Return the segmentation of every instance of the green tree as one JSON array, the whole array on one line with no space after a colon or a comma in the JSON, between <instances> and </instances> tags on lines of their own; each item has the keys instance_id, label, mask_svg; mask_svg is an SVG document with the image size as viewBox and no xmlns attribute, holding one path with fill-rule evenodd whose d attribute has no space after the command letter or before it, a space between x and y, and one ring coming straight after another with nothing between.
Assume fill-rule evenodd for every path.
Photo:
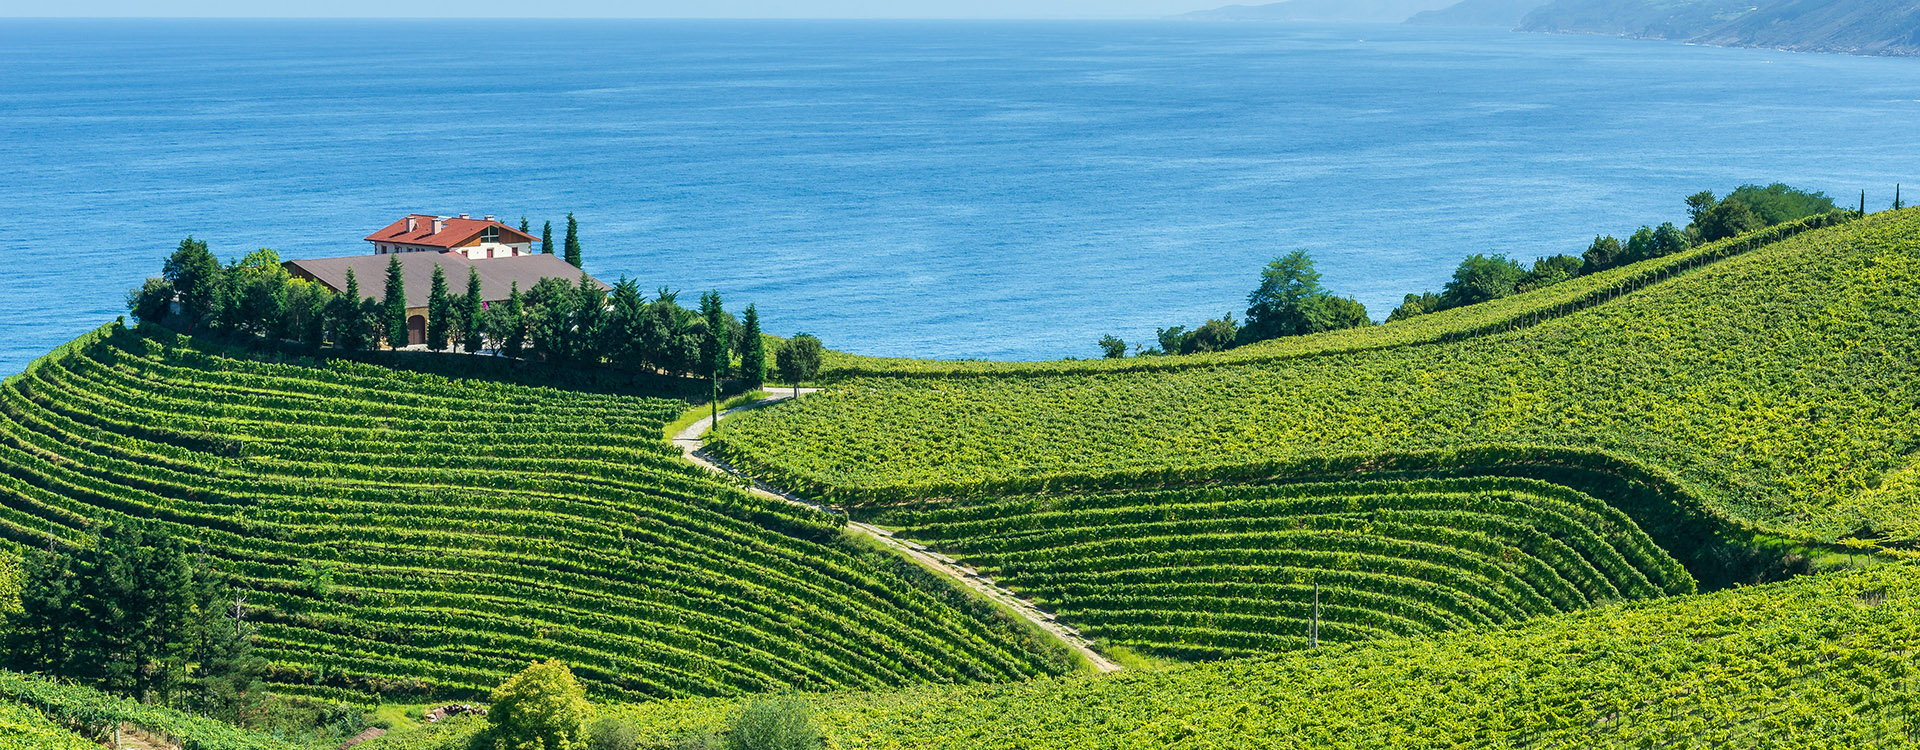
<instances>
[{"instance_id":1,"label":"green tree","mask_svg":"<svg viewBox=\"0 0 1920 750\"><path fill-rule=\"evenodd\" d=\"M529 332L525 302L516 282L511 283L508 300L491 311L489 325L493 338L498 344L501 354L510 358L520 358L524 352Z\"/></svg>"},{"instance_id":2,"label":"green tree","mask_svg":"<svg viewBox=\"0 0 1920 750\"><path fill-rule=\"evenodd\" d=\"M817 750L823 746L824 738L814 722L809 706L795 698L782 696L756 699L744 706L732 722L727 737L727 747L731 750Z\"/></svg>"},{"instance_id":3,"label":"green tree","mask_svg":"<svg viewBox=\"0 0 1920 750\"><path fill-rule=\"evenodd\" d=\"M141 287L130 291L127 296L127 305L130 313L137 322L154 323L163 323L166 319L175 298L175 293L171 284L163 278L148 278Z\"/></svg>"},{"instance_id":4,"label":"green tree","mask_svg":"<svg viewBox=\"0 0 1920 750\"><path fill-rule=\"evenodd\" d=\"M1102 337L1098 343L1103 353L1103 357L1107 359L1117 359L1124 358L1127 353L1127 343L1122 339L1110 334Z\"/></svg>"},{"instance_id":5,"label":"green tree","mask_svg":"<svg viewBox=\"0 0 1920 750\"><path fill-rule=\"evenodd\" d=\"M1743 202L1733 199L1726 199L1709 211L1695 224L1702 243L1712 242L1737 236L1763 228L1766 223Z\"/></svg>"},{"instance_id":6,"label":"green tree","mask_svg":"<svg viewBox=\"0 0 1920 750\"><path fill-rule=\"evenodd\" d=\"M1626 244L1621 259L1621 265L1643 261L1658 256L1658 251L1653 229L1643 225L1633 233Z\"/></svg>"},{"instance_id":7,"label":"green tree","mask_svg":"<svg viewBox=\"0 0 1920 750\"><path fill-rule=\"evenodd\" d=\"M1362 327L1373 324L1364 305L1356 300L1328 295L1321 295L1302 301L1301 306L1301 316L1303 320L1303 334Z\"/></svg>"},{"instance_id":8,"label":"green tree","mask_svg":"<svg viewBox=\"0 0 1920 750\"><path fill-rule=\"evenodd\" d=\"M234 335L257 338L278 338L284 331L287 305L287 288L290 278L277 253L270 249L260 249L251 253L224 271L223 294L226 301L222 307L221 328Z\"/></svg>"},{"instance_id":9,"label":"green tree","mask_svg":"<svg viewBox=\"0 0 1920 750\"><path fill-rule=\"evenodd\" d=\"M30 553L23 573L20 614L11 619L6 646L11 669L53 675L147 702L167 703L191 680L192 635L198 620L195 609L200 585L182 542L139 522L127 521L102 528L92 543L64 554L52 550Z\"/></svg>"},{"instance_id":10,"label":"green tree","mask_svg":"<svg viewBox=\"0 0 1920 750\"><path fill-rule=\"evenodd\" d=\"M1580 273L1593 273L1611 268L1621 264L1623 260L1624 249L1620 241L1610 235L1605 236L1597 236L1581 257L1582 264Z\"/></svg>"},{"instance_id":11,"label":"green tree","mask_svg":"<svg viewBox=\"0 0 1920 750\"><path fill-rule=\"evenodd\" d=\"M1668 222L1655 229L1652 235L1652 251L1655 257L1662 257L1681 252L1691 247L1691 243L1685 231Z\"/></svg>"},{"instance_id":12,"label":"green tree","mask_svg":"<svg viewBox=\"0 0 1920 750\"><path fill-rule=\"evenodd\" d=\"M608 317L604 327L602 349L610 363L619 368L636 371L643 370L648 366L642 336L648 313L644 297L639 291L637 282L623 275L613 286L609 299Z\"/></svg>"},{"instance_id":13,"label":"green tree","mask_svg":"<svg viewBox=\"0 0 1920 750\"><path fill-rule=\"evenodd\" d=\"M1309 328L1303 304L1307 301L1327 294L1320 283L1320 276L1307 252L1297 250L1269 262L1262 272L1260 285L1248 297L1247 322L1241 340L1248 342L1307 333Z\"/></svg>"},{"instance_id":14,"label":"green tree","mask_svg":"<svg viewBox=\"0 0 1920 750\"><path fill-rule=\"evenodd\" d=\"M249 619L250 611L246 598L203 563L199 568L202 574L197 589L196 617L189 635L189 660L196 666L188 684L189 698L186 703L192 709L232 723L240 723L261 703L265 695L266 660L254 652L254 641L257 628Z\"/></svg>"},{"instance_id":15,"label":"green tree","mask_svg":"<svg viewBox=\"0 0 1920 750\"><path fill-rule=\"evenodd\" d=\"M287 285L287 314L283 336L299 340L310 350L318 350L325 344L328 327L328 316L333 304L333 294L322 285L301 279L293 279Z\"/></svg>"},{"instance_id":16,"label":"green tree","mask_svg":"<svg viewBox=\"0 0 1920 750\"><path fill-rule=\"evenodd\" d=\"M706 337L701 341L700 352L701 364L706 373L715 380L726 375L731 365L731 351L732 331L722 303L721 295L716 291L710 291L702 294L699 313L705 325Z\"/></svg>"},{"instance_id":17,"label":"green tree","mask_svg":"<svg viewBox=\"0 0 1920 750\"><path fill-rule=\"evenodd\" d=\"M327 325L332 339L337 347L346 351L359 351L370 347L373 333L365 313L365 298L360 288L354 270L347 269L344 291L333 298L329 312Z\"/></svg>"},{"instance_id":18,"label":"green tree","mask_svg":"<svg viewBox=\"0 0 1920 750\"><path fill-rule=\"evenodd\" d=\"M567 666L554 660L534 664L509 679L493 691L487 719L489 726L481 746L495 750L588 750L587 726L593 715L593 708L586 698L584 690Z\"/></svg>"},{"instance_id":19,"label":"green tree","mask_svg":"<svg viewBox=\"0 0 1920 750\"><path fill-rule=\"evenodd\" d=\"M1156 340L1159 345L1159 352L1168 355L1180 354L1184 348L1186 338L1191 334L1185 327L1176 325L1171 327L1156 329Z\"/></svg>"},{"instance_id":20,"label":"green tree","mask_svg":"<svg viewBox=\"0 0 1920 750\"><path fill-rule=\"evenodd\" d=\"M461 348L469 353L478 353L484 348L486 341L486 306L483 298L482 281L476 269L470 267L465 292L458 300L458 306L456 318L461 335Z\"/></svg>"},{"instance_id":21,"label":"green tree","mask_svg":"<svg viewBox=\"0 0 1920 750\"><path fill-rule=\"evenodd\" d=\"M597 366L607 357L601 344L607 339L609 320L606 289L589 276L582 274L576 289L577 300L575 318L572 332L573 344L570 348L570 358L576 365Z\"/></svg>"},{"instance_id":22,"label":"green tree","mask_svg":"<svg viewBox=\"0 0 1920 750\"><path fill-rule=\"evenodd\" d=\"M582 267L581 249L578 234L578 226L574 216L570 211L566 218L566 231L564 243L564 260L577 268Z\"/></svg>"},{"instance_id":23,"label":"green tree","mask_svg":"<svg viewBox=\"0 0 1920 750\"><path fill-rule=\"evenodd\" d=\"M404 274L399 255L391 255L386 275L384 296L380 309L380 330L390 348L402 348L408 345L407 308Z\"/></svg>"},{"instance_id":24,"label":"green tree","mask_svg":"<svg viewBox=\"0 0 1920 750\"><path fill-rule=\"evenodd\" d=\"M782 379L792 384L794 388L794 395L798 397L800 385L816 377L820 370L824 353L824 348L819 339L809 334L801 333L788 340L776 353L776 366Z\"/></svg>"},{"instance_id":25,"label":"green tree","mask_svg":"<svg viewBox=\"0 0 1920 750\"><path fill-rule=\"evenodd\" d=\"M1763 187L1750 184L1740 186L1727 196L1727 200L1737 200L1747 205L1762 222L1769 226L1797 220L1811 216L1825 214L1838 210L1834 200L1822 192L1812 192L1797 189L1783 183L1774 183Z\"/></svg>"},{"instance_id":26,"label":"green tree","mask_svg":"<svg viewBox=\"0 0 1920 750\"><path fill-rule=\"evenodd\" d=\"M1697 226L1712 209L1719 205L1720 201L1712 191L1702 191L1686 198L1687 209L1690 223Z\"/></svg>"},{"instance_id":27,"label":"green tree","mask_svg":"<svg viewBox=\"0 0 1920 750\"><path fill-rule=\"evenodd\" d=\"M550 255L554 254L553 235L551 221L544 222L541 240L541 253Z\"/></svg>"},{"instance_id":28,"label":"green tree","mask_svg":"<svg viewBox=\"0 0 1920 750\"><path fill-rule=\"evenodd\" d=\"M531 236L529 220L523 215L520 219L518 226L518 230L523 234Z\"/></svg>"},{"instance_id":29,"label":"green tree","mask_svg":"<svg viewBox=\"0 0 1920 750\"><path fill-rule=\"evenodd\" d=\"M428 321L426 331L426 343L429 350L437 352L446 350L449 346L455 307L443 268L436 264L432 273L427 304Z\"/></svg>"},{"instance_id":30,"label":"green tree","mask_svg":"<svg viewBox=\"0 0 1920 750\"><path fill-rule=\"evenodd\" d=\"M765 338L761 330L756 306L751 304L745 309L741 334L740 353L741 362L740 375L751 389L760 387L765 381L767 366L767 359Z\"/></svg>"},{"instance_id":31,"label":"green tree","mask_svg":"<svg viewBox=\"0 0 1920 750\"><path fill-rule=\"evenodd\" d=\"M189 237L185 238L164 264L162 276L172 288L179 304L179 313L185 332L191 333L219 317L221 297L220 290L222 270L218 260L211 254L206 243Z\"/></svg>"},{"instance_id":32,"label":"green tree","mask_svg":"<svg viewBox=\"0 0 1920 750\"><path fill-rule=\"evenodd\" d=\"M1389 316L1386 322L1392 322L1422 315L1444 309L1444 305L1441 295L1431 292L1426 292L1415 294L1406 294L1402 302Z\"/></svg>"},{"instance_id":33,"label":"green tree","mask_svg":"<svg viewBox=\"0 0 1920 750\"><path fill-rule=\"evenodd\" d=\"M1184 337L1180 351L1181 354L1191 354L1223 351L1233 348L1239 339L1239 328L1232 319L1231 312L1221 318L1206 321L1203 325Z\"/></svg>"},{"instance_id":34,"label":"green tree","mask_svg":"<svg viewBox=\"0 0 1920 750\"><path fill-rule=\"evenodd\" d=\"M1583 258L1563 254L1537 258L1532 268L1523 279L1518 288L1522 291L1526 291L1542 288L1570 280L1580 275L1584 266Z\"/></svg>"},{"instance_id":35,"label":"green tree","mask_svg":"<svg viewBox=\"0 0 1920 750\"><path fill-rule=\"evenodd\" d=\"M1527 271L1518 263L1502 255L1475 254L1464 260L1457 268L1452 279L1443 290L1442 295L1447 307L1460 307L1499 298L1513 294Z\"/></svg>"},{"instance_id":36,"label":"green tree","mask_svg":"<svg viewBox=\"0 0 1920 750\"><path fill-rule=\"evenodd\" d=\"M574 350L574 320L580 298L574 289L571 281L563 278L550 277L539 280L527 294L525 303L529 351L540 360L558 364L570 363Z\"/></svg>"}]
</instances>

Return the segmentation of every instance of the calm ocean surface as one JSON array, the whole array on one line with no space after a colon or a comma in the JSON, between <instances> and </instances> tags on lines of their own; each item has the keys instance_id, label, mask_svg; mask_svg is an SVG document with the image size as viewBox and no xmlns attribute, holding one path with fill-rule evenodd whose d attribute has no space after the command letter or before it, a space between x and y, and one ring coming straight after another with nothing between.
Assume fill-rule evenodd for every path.
<instances>
[{"instance_id":1,"label":"calm ocean surface","mask_svg":"<svg viewBox=\"0 0 1920 750\"><path fill-rule=\"evenodd\" d=\"M1605 39L1381 26L1216 25L1187 23L6 21L0 24L0 242L9 263L0 277L0 372L15 372L40 353L121 313L123 296L187 233L207 240L225 258L265 245L294 258L366 252L360 237L408 212L561 220L568 210L580 217L589 272L684 290L722 289L731 307L757 302L772 333L816 332L831 346L868 354L1026 359L1095 355L1100 334L1148 341L1154 328L1240 310L1264 260L1297 247L1313 252L1331 289L1359 298L1380 319L1405 292L1437 287L1462 255L1489 250L1525 257L1581 250L1593 235L1681 217L1684 194L1777 179L1885 207L1897 180L1920 189L1920 60L1794 54Z\"/></svg>"}]
</instances>

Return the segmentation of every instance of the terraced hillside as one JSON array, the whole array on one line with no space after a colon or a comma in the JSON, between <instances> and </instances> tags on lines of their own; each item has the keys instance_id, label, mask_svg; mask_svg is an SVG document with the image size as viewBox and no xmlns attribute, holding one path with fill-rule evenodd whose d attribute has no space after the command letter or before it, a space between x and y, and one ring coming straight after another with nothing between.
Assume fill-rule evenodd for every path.
<instances>
[{"instance_id":1,"label":"terraced hillside","mask_svg":"<svg viewBox=\"0 0 1920 750\"><path fill-rule=\"evenodd\" d=\"M1076 624L1089 636L1137 651L1183 658L1228 658L1304 648L1314 627L1321 642L1332 643L1504 624L1616 601L1693 593L1694 578L1622 512L1584 493L1542 481L1511 476L1394 481L1191 486L1160 490L976 499L890 506L875 519L913 538L932 542Z\"/></svg>"},{"instance_id":2,"label":"terraced hillside","mask_svg":"<svg viewBox=\"0 0 1920 750\"><path fill-rule=\"evenodd\" d=\"M768 481L858 503L1053 487L1121 488L1159 482L1161 477L1265 464L1368 463L1431 452L1493 451L1521 459L1578 451L1669 483L1708 514L1789 536L1825 540L1859 536L1892 546L1920 542L1920 441L1920 211L1911 209L1808 232L1582 305L1559 305L1557 287L1511 298L1530 325L1441 336L1427 343L1159 372L1018 373L972 377L858 377L800 403L742 416L714 448ZM1624 276L1652 273L1661 260L1619 269ZM1397 322L1368 335L1391 338Z\"/></svg>"},{"instance_id":3,"label":"terraced hillside","mask_svg":"<svg viewBox=\"0 0 1920 750\"><path fill-rule=\"evenodd\" d=\"M1913 747L1920 733L1920 568L1899 564L1708 594L1610 606L1522 625L1330 647L1281 655L1093 677L1046 678L1017 684L813 696L819 721L834 749L1198 748L1571 747L1832 748ZM722 726L737 704L719 699L632 704L620 712L643 728L643 739L657 742ZM374 743L364 749L451 750L480 726L453 727L433 741Z\"/></svg>"},{"instance_id":4,"label":"terraced hillside","mask_svg":"<svg viewBox=\"0 0 1920 750\"><path fill-rule=\"evenodd\" d=\"M684 403L435 378L364 365L275 363L199 350L171 335L108 328L49 356L0 388L0 535L22 545L83 543L89 527L129 517L153 518L202 547L245 580L278 691L344 699L478 696L534 659L563 658L601 695L636 698L1017 679L1071 669L1069 657L991 610L898 559L844 540L837 518L757 498L683 463L658 436Z\"/></svg>"},{"instance_id":5,"label":"terraced hillside","mask_svg":"<svg viewBox=\"0 0 1920 750\"><path fill-rule=\"evenodd\" d=\"M97 750L99 746L54 724L38 711L26 705L0 700L0 750Z\"/></svg>"}]
</instances>

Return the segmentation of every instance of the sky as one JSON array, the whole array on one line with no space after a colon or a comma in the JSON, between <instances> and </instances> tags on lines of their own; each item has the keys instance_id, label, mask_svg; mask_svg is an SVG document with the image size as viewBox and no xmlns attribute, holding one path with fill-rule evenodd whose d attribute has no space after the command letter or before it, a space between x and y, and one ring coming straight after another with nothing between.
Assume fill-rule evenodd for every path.
<instances>
[{"instance_id":1,"label":"sky","mask_svg":"<svg viewBox=\"0 0 1920 750\"><path fill-rule=\"evenodd\" d=\"M1235 0L544 0L535 4L520 0L329 0L325 2L294 2L251 0L6 0L0 3L0 17L348 17L668 18L1150 18L1221 6ZM1238 0L1252 5L1264 0Z\"/></svg>"}]
</instances>

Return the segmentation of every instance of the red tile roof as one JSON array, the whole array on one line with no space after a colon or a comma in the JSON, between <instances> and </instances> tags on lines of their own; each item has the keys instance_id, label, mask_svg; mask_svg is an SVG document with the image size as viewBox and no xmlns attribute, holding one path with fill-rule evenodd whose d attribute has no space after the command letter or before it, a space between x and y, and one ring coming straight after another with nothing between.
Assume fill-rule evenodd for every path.
<instances>
[{"instance_id":1,"label":"red tile roof","mask_svg":"<svg viewBox=\"0 0 1920 750\"><path fill-rule=\"evenodd\" d=\"M434 223L438 217L416 214L405 217L365 238L369 242L395 243L443 248L453 248L476 238L486 227L495 226L501 228L500 239L501 243L532 243L535 238L501 222L478 219L452 218L443 219L442 231L434 232ZM414 229L408 230L408 219L414 220Z\"/></svg>"}]
</instances>

